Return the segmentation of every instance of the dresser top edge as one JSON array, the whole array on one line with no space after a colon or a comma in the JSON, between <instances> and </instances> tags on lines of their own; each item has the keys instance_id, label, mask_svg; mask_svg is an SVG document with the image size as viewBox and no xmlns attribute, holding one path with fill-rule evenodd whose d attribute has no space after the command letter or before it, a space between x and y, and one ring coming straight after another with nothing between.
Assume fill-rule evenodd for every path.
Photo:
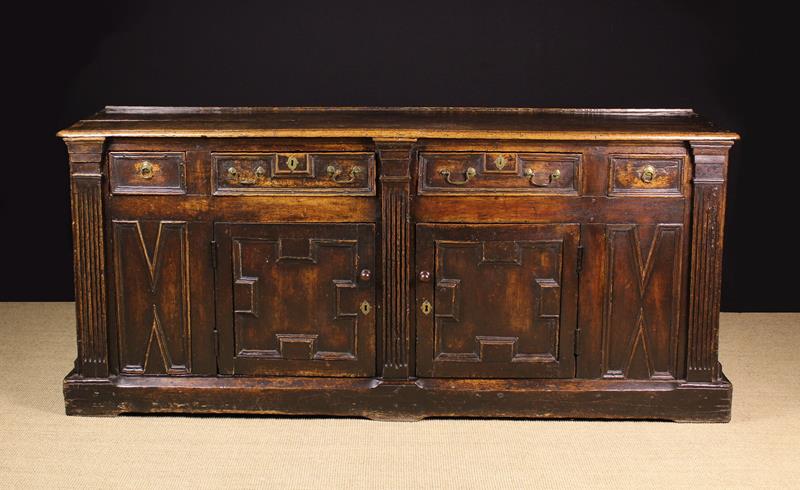
<instances>
[{"instance_id":1,"label":"dresser top edge","mask_svg":"<svg viewBox=\"0 0 800 490\"><path fill-rule=\"evenodd\" d=\"M208 137L231 138L254 137L308 137L412 139L437 138L468 139L578 140L624 140L647 141L682 140L738 140L738 133L718 129L691 109L492 108L488 107L174 107L108 106L102 110L59 132L58 136L64 138L152 137Z\"/></svg>"}]
</instances>

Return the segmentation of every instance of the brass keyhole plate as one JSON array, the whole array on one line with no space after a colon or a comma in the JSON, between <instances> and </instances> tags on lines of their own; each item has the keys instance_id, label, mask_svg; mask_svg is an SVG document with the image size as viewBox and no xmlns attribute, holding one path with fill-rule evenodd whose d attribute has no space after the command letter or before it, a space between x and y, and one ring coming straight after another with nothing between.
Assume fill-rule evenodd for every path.
<instances>
[{"instance_id":1,"label":"brass keyhole plate","mask_svg":"<svg viewBox=\"0 0 800 490\"><path fill-rule=\"evenodd\" d=\"M372 308L369 302L365 300L361 303L360 307L360 311L361 311L363 315L368 315Z\"/></svg>"},{"instance_id":2,"label":"brass keyhole plate","mask_svg":"<svg viewBox=\"0 0 800 490\"><path fill-rule=\"evenodd\" d=\"M431 304L428 300L424 300L421 306L421 310L425 315L429 315L433 309Z\"/></svg>"}]
</instances>

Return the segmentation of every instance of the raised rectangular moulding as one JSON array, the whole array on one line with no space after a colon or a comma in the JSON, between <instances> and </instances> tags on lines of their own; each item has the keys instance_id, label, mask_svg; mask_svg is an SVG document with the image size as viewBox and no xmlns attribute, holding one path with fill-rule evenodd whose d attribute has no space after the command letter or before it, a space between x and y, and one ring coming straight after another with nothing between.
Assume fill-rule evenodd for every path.
<instances>
[{"instance_id":1,"label":"raised rectangular moulding","mask_svg":"<svg viewBox=\"0 0 800 490\"><path fill-rule=\"evenodd\" d=\"M111 192L117 194L186 194L184 163L185 159L185 152L109 152L109 175L111 183Z\"/></svg>"},{"instance_id":2,"label":"raised rectangular moulding","mask_svg":"<svg viewBox=\"0 0 800 490\"><path fill-rule=\"evenodd\" d=\"M679 156L637 155L611 155L610 162L609 195L614 196L665 196L682 194L684 158Z\"/></svg>"},{"instance_id":3,"label":"raised rectangular moulding","mask_svg":"<svg viewBox=\"0 0 800 490\"><path fill-rule=\"evenodd\" d=\"M581 154L564 153L527 153L453 152L421 152L419 160L420 167L419 190L420 195L453 194L577 194L579 190Z\"/></svg>"},{"instance_id":4,"label":"raised rectangular moulding","mask_svg":"<svg viewBox=\"0 0 800 490\"><path fill-rule=\"evenodd\" d=\"M373 153L355 152L333 153L259 153L213 152L212 156L214 175L212 179L214 186L214 195L240 195L245 194L264 195L279 194L306 195L375 195L375 158Z\"/></svg>"}]
</instances>

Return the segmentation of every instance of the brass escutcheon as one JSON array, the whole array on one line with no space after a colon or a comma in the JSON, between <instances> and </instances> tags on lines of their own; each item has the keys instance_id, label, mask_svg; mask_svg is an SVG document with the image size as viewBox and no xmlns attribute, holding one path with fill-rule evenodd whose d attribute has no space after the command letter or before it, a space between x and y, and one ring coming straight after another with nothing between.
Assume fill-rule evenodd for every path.
<instances>
[{"instance_id":1,"label":"brass escutcheon","mask_svg":"<svg viewBox=\"0 0 800 490\"><path fill-rule=\"evenodd\" d=\"M369 302L365 300L361 303L360 308L360 310L364 316L368 315L372 308Z\"/></svg>"},{"instance_id":2,"label":"brass escutcheon","mask_svg":"<svg viewBox=\"0 0 800 490\"><path fill-rule=\"evenodd\" d=\"M651 183L655 176L656 172L655 166L650 165L646 165L642 170L640 175L640 179L645 183Z\"/></svg>"},{"instance_id":3,"label":"brass escutcheon","mask_svg":"<svg viewBox=\"0 0 800 490\"><path fill-rule=\"evenodd\" d=\"M421 305L421 310L423 314L428 315L431 313L432 309L433 309L431 304L428 300L424 300L422 304Z\"/></svg>"},{"instance_id":4,"label":"brass escutcheon","mask_svg":"<svg viewBox=\"0 0 800 490\"><path fill-rule=\"evenodd\" d=\"M299 164L299 162L297 158L293 155L287 158L286 165L291 172L295 171Z\"/></svg>"},{"instance_id":5,"label":"brass escutcheon","mask_svg":"<svg viewBox=\"0 0 800 490\"><path fill-rule=\"evenodd\" d=\"M495 158L494 162L495 166L498 170L502 170L507 164L507 160L504 155L499 155L499 156Z\"/></svg>"}]
</instances>

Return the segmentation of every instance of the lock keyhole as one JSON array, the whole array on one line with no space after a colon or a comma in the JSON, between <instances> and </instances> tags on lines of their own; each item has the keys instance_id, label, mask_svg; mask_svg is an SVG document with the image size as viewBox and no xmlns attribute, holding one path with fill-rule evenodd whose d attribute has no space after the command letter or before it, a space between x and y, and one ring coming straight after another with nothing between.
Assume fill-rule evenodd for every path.
<instances>
[{"instance_id":1,"label":"lock keyhole","mask_svg":"<svg viewBox=\"0 0 800 490\"><path fill-rule=\"evenodd\" d=\"M432 307L431 303L427 300L424 300L421 306L421 310L425 315L429 315L432 311Z\"/></svg>"}]
</instances>

